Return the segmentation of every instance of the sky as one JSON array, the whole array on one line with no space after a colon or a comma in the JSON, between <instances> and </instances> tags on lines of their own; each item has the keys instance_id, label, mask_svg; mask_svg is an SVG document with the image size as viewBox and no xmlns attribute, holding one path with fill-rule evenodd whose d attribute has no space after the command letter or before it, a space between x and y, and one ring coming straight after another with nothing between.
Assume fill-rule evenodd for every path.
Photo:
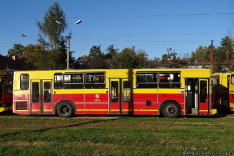
<instances>
[{"instance_id":1,"label":"sky","mask_svg":"<svg viewBox=\"0 0 234 156\"><path fill-rule=\"evenodd\" d=\"M214 39L213 45L216 47L220 46L221 41L225 36L234 34L234 0L57 0L61 8L66 15L66 21L69 27L73 25L78 19L83 22L70 28L72 34L70 50L75 52L73 55L76 59L81 56L88 55L91 47L95 45L97 46L101 45L101 50L105 53L106 48L111 45L120 50L119 52L125 48L132 48L134 45L136 51L143 50L147 53L149 59L156 57L160 58L167 53L167 49L171 47L178 55L183 55L195 51L200 45L205 46L209 46ZM46 10L53 4L55 0L0 0L0 54L7 55L9 49L13 48L13 45L19 43L25 46L32 44L37 44L39 30L36 24L37 20L42 22ZM63 37L68 35L68 29L63 33ZM26 37L22 37L23 33Z\"/></svg>"}]
</instances>

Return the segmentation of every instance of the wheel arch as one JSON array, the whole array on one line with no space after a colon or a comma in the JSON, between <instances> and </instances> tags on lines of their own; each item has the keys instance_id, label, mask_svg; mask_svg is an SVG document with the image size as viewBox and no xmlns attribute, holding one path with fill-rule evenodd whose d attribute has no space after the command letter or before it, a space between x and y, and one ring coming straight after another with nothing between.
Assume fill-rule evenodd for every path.
<instances>
[{"instance_id":1,"label":"wheel arch","mask_svg":"<svg viewBox=\"0 0 234 156\"><path fill-rule=\"evenodd\" d=\"M70 100L61 100L58 102L57 103L55 107L55 115L59 115L57 113L57 109L60 104L64 102L67 102L68 103L73 107L74 111L74 115L78 114L77 113L75 104Z\"/></svg>"},{"instance_id":2,"label":"wheel arch","mask_svg":"<svg viewBox=\"0 0 234 156\"><path fill-rule=\"evenodd\" d=\"M164 105L169 102L175 103L178 107L179 109L179 115L182 115L182 108L180 104L175 100L164 100L160 105L158 109L158 115L161 115L161 112Z\"/></svg>"}]
</instances>

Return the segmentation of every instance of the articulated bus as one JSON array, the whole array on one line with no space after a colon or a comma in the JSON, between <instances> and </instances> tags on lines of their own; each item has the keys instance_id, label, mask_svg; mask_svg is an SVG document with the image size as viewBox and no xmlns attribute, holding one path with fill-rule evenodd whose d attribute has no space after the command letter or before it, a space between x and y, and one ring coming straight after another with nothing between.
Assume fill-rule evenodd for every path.
<instances>
[{"instance_id":1,"label":"articulated bus","mask_svg":"<svg viewBox=\"0 0 234 156\"><path fill-rule=\"evenodd\" d=\"M70 117L74 115L160 115L172 118L185 115L210 115L215 114L217 110L213 108L212 98L211 69L155 69L104 69L82 70L63 70L41 71L16 71L14 74L13 99L13 112L17 114L31 115L32 114L56 114L62 117Z\"/></svg>"},{"instance_id":2,"label":"articulated bus","mask_svg":"<svg viewBox=\"0 0 234 156\"><path fill-rule=\"evenodd\" d=\"M6 111L8 110L12 110L12 98L13 82L13 72L15 71L7 70L0 70L0 112Z\"/></svg>"}]
</instances>

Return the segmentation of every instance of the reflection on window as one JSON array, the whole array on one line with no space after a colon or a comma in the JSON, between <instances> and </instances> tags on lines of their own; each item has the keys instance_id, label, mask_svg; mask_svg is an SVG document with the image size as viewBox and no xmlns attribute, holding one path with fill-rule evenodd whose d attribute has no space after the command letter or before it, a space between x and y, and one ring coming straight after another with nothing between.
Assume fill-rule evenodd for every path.
<instances>
[{"instance_id":1,"label":"reflection on window","mask_svg":"<svg viewBox=\"0 0 234 156\"><path fill-rule=\"evenodd\" d=\"M136 87L139 88L157 88L157 73L155 72L137 72L136 77L137 75L137 82Z\"/></svg>"},{"instance_id":2,"label":"reflection on window","mask_svg":"<svg viewBox=\"0 0 234 156\"><path fill-rule=\"evenodd\" d=\"M83 73L65 73L64 76L64 88L66 89L79 88L83 88Z\"/></svg>"},{"instance_id":3,"label":"reflection on window","mask_svg":"<svg viewBox=\"0 0 234 156\"><path fill-rule=\"evenodd\" d=\"M200 102L205 103L207 103L207 81L200 81Z\"/></svg>"},{"instance_id":4,"label":"reflection on window","mask_svg":"<svg viewBox=\"0 0 234 156\"><path fill-rule=\"evenodd\" d=\"M85 78L85 88L105 88L105 74L103 73L86 73Z\"/></svg>"},{"instance_id":5,"label":"reflection on window","mask_svg":"<svg viewBox=\"0 0 234 156\"><path fill-rule=\"evenodd\" d=\"M129 81L123 81L123 92L124 100L123 98L124 102L130 102L131 100L131 82Z\"/></svg>"},{"instance_id":6,"label":"reflection on window","mask_svg":"<svg viewBox=\"0 0 234 156\"><path fill-rule=\"evenodd\" d=\"M20 86L21 90L27 90L29 87L29 75L27 74L21 74L20 79Z\"/></svg>"},{"instance_id":7,"label":"reflection on window","mask_svg":"<svg viewBox=\"0 0 234 156\"><path fill-rule=\"evenodd\" d=\"M159 75L159 88L179 88L181 87L180 76L180 72L160 72Z\"/></svg>"},{"instance_id":8,"label":"reflection on window","mask_svg":"<svg viewBox=\"0 0 234 156\"><path fill-rule=\"evenodd\" d=\"M220 76L212 76L211 79L213 85L215 85L219 84L220 80Z\"/></svg>"},{"instance_id":9,"label":"reflection on window","mask_svg":"<svg viewBox=\"0 0 234 156\"><path fill-rule=\"evenodd\" d=\"M231 75L231 84L234 84L234 75Z\"/></svg>"},{"instance_id":10,"label":"reflection on window","mask_svg":"<svg viewBox=\"0 0 234 156\"><path fill-rule=\"evenodd\" d=\"M13 78L11 77L2 77L1 80L1 86L0 87L3 87L1 88L0 89L2 89L5 94L12 94L13 84Z\"/></svg>"},{"instance_id":11,"label":"reflection on window","mask_svg":"<svg viewBox=\"0 0 234 156\"><path fill-rule=\"evenodd\" d=\"M119 100L118 95L118 81L111 81L111 101L114 102L118 102L118 98Z\"/></svg>"},{"instance_id":12,"label":"reflection on window","mask_svg":"<svg viewBox=\"0 0 234 156\"><path fill-rule=\"evenodd\" d=\"M38 103L39 101L39 82L32 82L32 99L33 103Z\"/></svg>"},{"instance_id":13,"label":"reflection on window","mask_svg":"<svg viewBox=\"0 0 234 156\"><path fill-rule=\"evenodd\" d=\"M55 73L54 78L54 88L57 89L62 89L63 79L63 74L61 73Z\"/></svg>"},{"instance_id":14,"label":"reflection on window","mask_svg":"<svg viewBox=\"0 0 234 156\"><path fill-rule=\"evenodd\" d=\"M51 101L51 82L47 81L49 82L44 82L44 102L46 103L50 103Z\"/></svg>"}]
</instances>

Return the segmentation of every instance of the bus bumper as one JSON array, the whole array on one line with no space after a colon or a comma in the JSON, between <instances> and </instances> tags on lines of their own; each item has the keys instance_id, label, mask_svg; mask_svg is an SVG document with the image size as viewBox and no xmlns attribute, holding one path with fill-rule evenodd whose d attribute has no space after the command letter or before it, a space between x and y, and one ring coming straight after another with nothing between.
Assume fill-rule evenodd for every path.
<instances>
[{"instance_id":1,"label":"bus bumper","mask_svg":"<svg viewBox=\"0 0 234 156\"><path fill-rule=\"evenodd\" d=\"M217 114L217 109L212 109L212 115Z\"/></svg>"},{"instance_id":2,"label":"bus bumper","mask_svg":"<svg viewBox=\"0 0 234 156\"><path fill-rule=\"evenodd\" d=\"M9 111L7 110L12 110L12 106L7 106L9 107L0 107L0 112Z\"/></svg>"}]
</instances>

